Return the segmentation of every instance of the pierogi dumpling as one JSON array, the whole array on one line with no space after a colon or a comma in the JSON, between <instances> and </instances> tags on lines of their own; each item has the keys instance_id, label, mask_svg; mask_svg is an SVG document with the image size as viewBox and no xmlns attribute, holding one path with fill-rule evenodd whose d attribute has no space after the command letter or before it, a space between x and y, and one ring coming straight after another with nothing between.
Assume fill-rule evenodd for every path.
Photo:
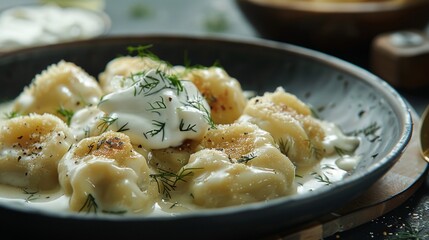
<instances>
[{"instance_id":1,"label":"pierogi dumpling","mask_svg":"<svg viewBox=\"0 0 429 240\"><path fill-rule=\"evenodd\" d=\"M32 114L25 116L21 116L4 121L0 130L0 183L35 190L46 190L58 187L58 173L57 169L59 161L75 141L72 132L64 122L56 116L49 114Z\"/></svg>"},{"instance_id":2,"label":"pierogi dumpling","mask_svg":"<svg viewBox=\"0 0 429 240\"><path fill-rule=\"evenodd\" d=\"M90 75L81 68L73 63L62 60L55 64L53 64L36 76L33 80L14 101L12 110L21 114L36 113L42 114L45 113L50 113L59 117L66 121L67 117L64 111L72 113L87 106L96 105L99 101L102 95L101 89L96 79Z\"/></svg>"},{"instance_id":3,"label":"pierogi dumpling","mask_svg":"<svg viewBox=\"0 0 429 240\"><path fill-rule=\"evenodd\" d=\"M262 96L258 96L250 99L244 110L243 114L238 121L241 122L251 122L270 133L273 137L283 153L290 158L293 163L298 166L310 166L321 160L325 155L325 151L323 142L325 133L318 119L314 118L311 114L311 109L294 95L284 91L280 86L275 92L267 92Z\"/></svg>"},{"instance_id":4,"label":"pierogi dumpling","mask_svg":"<svg viewBox=\"0 0 429 240\"><path fill-rule=\"evenodd\" d=\"M86 138L82 140L76 145L73 146L61 160L58 167L60 183L66 195L70 196L70 209L74 211L79 211L94 212L98 211L114 213L138 213L136 212L146 213L151 212L154 206L155 199L158 197L158 191L156 185L151 183L149 175L151 171L148 166L145 158L134 150L127 135L118 132L108 131L99 136ZM97 205L97 210L92 207Z\"/></svg>"},{"instance_id":5,"label":"pierogi dumpling","mask_svg":"<svg viewBox=\"0 0 429 240\"><path fill-rule=\"evenodd\" d=\"M227 125L220 125L215 129L208 131L201 144L204 149L192 154L188 163L178 172L183 173L191 173L189 177L179 183L178 192L184 196L193 196L188 198L192 203L205 208L213 208L237 205L272 199L291 193L294 179L295 167L288 158L279 151L269 133L250 123L236 123Z\"/></svg>"}]
</instances>

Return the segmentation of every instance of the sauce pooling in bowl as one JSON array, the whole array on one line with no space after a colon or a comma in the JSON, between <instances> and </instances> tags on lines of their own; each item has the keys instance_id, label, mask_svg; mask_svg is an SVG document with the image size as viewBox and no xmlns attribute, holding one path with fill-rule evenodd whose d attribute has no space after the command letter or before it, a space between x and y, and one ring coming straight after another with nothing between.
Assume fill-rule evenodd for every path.
<instances>
[{"instance_id":1,"label":"sauce pooling in bowl","mask_svg":"<svg viewBox=\"0 0 429 240\"><path fill-rule=\"evenodd\" d=\"M49 67L35 78L17 99L32 99L31 103L22 105L18 100L12 101L2 110L11 117L2 122L2 168L6 173L1 179L1 201L19 202L34 207L57 209L65 211L117 214L169 215L189 211L239 205L305 193L340 181L356 167L360 157L353 154L359 144L359 137L347 136L334 124L314 117L310 107L292 94L279 87L275 91L248 98L238 81L219 67L190 68L166 67L161 60L156 67L146 63L155 61L142 57L132 58L135 64L140 64L137 71L129 69L130 65L122 64L131 58L119 57L105 66L111 77L97 82L101 86L95 91L76 90L74 82L94 88L94 80L82 69L71 63L60 62ZM56 143L65 146L69 149L58 158L50 159L50 163L58 164L58 182L52 181L54 187L47 187L26 181L15 181L9 178L43 180L43 171L33 171L31 167L42 156L47 157L41 149L54 148ZM61 98L42 110L38 97L46 88L68 93L70 98ZM63 138L52 143L50 135L38 134L36 139L34 133L46 128L45 124L33 121L47 115L54 122L63 121L62 126L44 132L60 134ZM84 99L94 99L93 93L109 89L101 95L99 103L90 103ZM21 162L22 154L32 156L31 161ZM22 176L13 169L23 169ZM174 135L179 138L166 139Z\"/></svg>"}]
</instances>

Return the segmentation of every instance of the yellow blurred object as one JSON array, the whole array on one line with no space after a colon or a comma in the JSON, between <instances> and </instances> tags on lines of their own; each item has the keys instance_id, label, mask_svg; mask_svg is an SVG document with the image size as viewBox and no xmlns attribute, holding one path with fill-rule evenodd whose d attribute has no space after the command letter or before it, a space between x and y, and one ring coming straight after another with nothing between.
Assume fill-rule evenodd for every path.
<instances>
[{"instance_id":1,"label":"yellow blurred object","mask_svg":"<svg viewBox=\"0 0 429 240\"><path fill-rule=\"evenodd\" d=\"M105 1L103 0L40 0L41 3L46 4L55 4L62 7L75 7L88 9L96 11L103 11L105 7Z\"/></svg>"}]
</instances>

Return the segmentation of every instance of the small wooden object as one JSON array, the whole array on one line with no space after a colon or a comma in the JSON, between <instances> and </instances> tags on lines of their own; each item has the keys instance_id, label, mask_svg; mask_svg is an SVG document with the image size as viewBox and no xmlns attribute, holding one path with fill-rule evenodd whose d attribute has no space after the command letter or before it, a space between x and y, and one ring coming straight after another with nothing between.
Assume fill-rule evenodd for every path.
<instances>
[{"instance_id":1,"label":"small wooden object","mask_svg":"<svg viewBox=\"0 0 429 240\"><path fill-rule=\"evenodd\" d=\"M372 72L389 83L394 87L405 89L413 90L429 86L429 37L424 31L410 30L382 34L374 39L371 47L370 68Z\"/></svg>"}]
</instances>

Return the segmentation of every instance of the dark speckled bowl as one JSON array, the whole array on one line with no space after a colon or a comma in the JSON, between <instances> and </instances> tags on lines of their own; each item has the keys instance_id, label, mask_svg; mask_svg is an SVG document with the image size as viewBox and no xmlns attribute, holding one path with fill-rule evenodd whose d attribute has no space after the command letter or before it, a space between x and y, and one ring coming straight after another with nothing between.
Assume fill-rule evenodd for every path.
<instances>
[{"instance_id":1,"label":"dark speckled bowl","mask_svg":"<svg viewBox=\"0 0 429 240\"><path fill-rule=\"evenodd\" d=\"M36 210L31 209L22 204L0 204L0 221L3 231L19 227L32 237L42 231L41 237L52 236L83 237L114 237L139 239L162 238L209 239L253 239L270 235L309 221L338 208L348 201L360 195L393 166L409 142L413 125L408 106L397 92L382 80L362 69L333 57L317 52L294 46L270 41L209 38L186 36L153 35L148 36L133 36L109 37L35 48L6 53L0 57L1 99L12 100L34 76L49 65L62 59L73 62L95 76L103 70L107 62L119 55L127 53L126 47L131 46L152 44L151 51L173 64L183 64L185 54L193 64L211 65L218 60L230 75L238 79L245 90L255 90L259 92L272 91L278 86L282 86L318 110L321 118L337 123L346 133L364 129L372 125L380 127L373 135L362 136L363 141L357 151L364 157L354 172L344 180L306 194L289 196L270 201L233 207L195 212L171 217L148 217L116 216L107 217Z\"/></svg>"}]
</instances>

